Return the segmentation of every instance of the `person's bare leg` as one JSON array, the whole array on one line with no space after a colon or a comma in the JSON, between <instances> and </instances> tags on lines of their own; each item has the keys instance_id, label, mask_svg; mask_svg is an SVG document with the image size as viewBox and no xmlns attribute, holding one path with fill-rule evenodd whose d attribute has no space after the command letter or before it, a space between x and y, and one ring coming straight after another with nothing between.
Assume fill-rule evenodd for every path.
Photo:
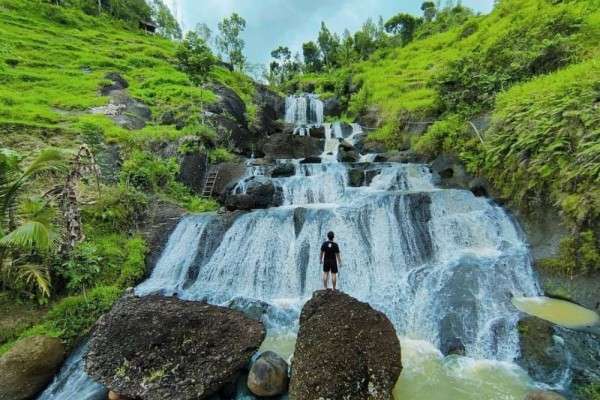
<instances>
[{"instance_id":1,"label":"person's bare leg","mask_svg":"<svg viewBox=\"0 0 600 400\"><path fill-rule=\"evenodd\" d=\"M336 290L337 280L337 275L338 274L334 273L332 275L332 280L333 290Z\"/></svg>"},{"instance_id":2,"label":"person's bare leg","mask_svg":"<svg viewBox=\"0 0 600 400\"><path fill-rule=\"evenodd\" d=\"M328 288L329 272L323 272L323 284L325 289L327 289Z\"/></svg>"}]
</instances>

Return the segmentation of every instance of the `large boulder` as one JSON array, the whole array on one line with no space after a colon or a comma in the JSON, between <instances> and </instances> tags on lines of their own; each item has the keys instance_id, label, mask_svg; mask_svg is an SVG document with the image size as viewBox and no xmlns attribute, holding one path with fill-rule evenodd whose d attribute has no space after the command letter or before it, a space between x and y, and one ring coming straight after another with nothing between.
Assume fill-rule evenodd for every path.
<instances>
[{"instance_id":1,"label":"large boulder","mask_svg":"<svg viewBox=\"0 0 600 400\"><path fill-rule=\"evenodd\" d=\"M324 116L338 117L342 114L343 110L343 109L342 105L338 98L334 96L323 101L324 105Z\"/></svg>"},{"instance_id":2,"label":"large boulder","mask_svg":"<svg viewBox=\"0 0 600 400\"><path fill-rule=\"evenodd\" d=\"M281 131L283 127L275 122L284 117L285 111L285 99L271 90L267 86L260 84L255 84L256 91L255 89L254 101L257 106L257 114L251 129L262 135L271 135Z\"/></svg>"},{"instance_id":3,"label":"large boulder","mask_svg":"<svg viewBox=\"0 0 600 400\"><path fill-rule=\"evenodd\" d=\"M292 163L283 163L277 165L273 168L271 172L271 176L274 178L281 177L290 177L295 175L296 168L294 164Z\"/></svg>"},{"instance_id":4,"label":"large boulder","mask_svg":"<svg viewBox=\"0 0 600 400\"><path fill-rule=\"evenodd\" d=\"M206 179L206 175L209 167L208 156L206 153L198 151L193 151L182 154L179 158L179 173L176 179L195 193L200 194L202 193Z\"/></svg>"},{"instance_id":5,"label":"large boulder","mask_svg":"<svg viewBox=\"0 0 600 400\"><path fill-rule=\"evenodd\" d=\"M247 380L247 384L250 391L257 396L265 397L269 397L281 395L287 392L289 383L288 370L288 365L286 361L274 352L266 351L255 361L250 370Z\"/></svg>"},{"instance_id":6,"label":"large boulder","mask_svg":"<svg viewBox=\"0 0 600 400\"><path fill-rule=\"evenodd\" d=\"M317 291L304 307L300 319L300 327L292 365L292 372L290 386L290 398L307 400L333 399L361 400L366 398L392 400L392 390L402 370L400 344L394 327L385 315L366 304L338 291Z\"/></svg>"},{"instance_id":7,"label":"large boulder","mask_svg":"<svg viewBox=\"0 0 600 400\"><path fill-rule=\"evenodd\" d=\"M0 400L27 400L32 398L47 386L57 372L65 357L65 348L59 339L43 336L36 336L24 339L18 342L5 354L0 359Z\"/></svg>"},{"instance_id":8,"label":"large boulder","mask_svg":"<svg viewBox=\"0 0 600 400\"><path fill-rule=\"evenodd\" d=\"M90 350L86 358L86 371L93 378L121 396L150 400L172 398L175 393L180 400L206 399L218 393L224 387L235 382L240 372L248 363L266 336L262 323L250 319L237 311L204 303L183 301L178 299L156 296L137 297L128 295L117 302L110 313L99 320L90 343Z\"/></svg>"},{"instance_id":9,"label":"large boulder","mask_svg":"<svg viewBox=\"0 0 600 400\"><path fill-rule=\"evenodd\" d=\"M149 107L140 101L130 96L127 90L128 83L122 76L117 73L109 73L105 78L112 82L104 86L101 90L101 94L109 97L109 104L105 106L97 107L90 109L91 113L107 115L117 124L122 127L131 130L135 130L144 128L147 122L152 119L152 113Z\"/></svg>"},{"instance_id":10,"label":"large boulder","mask_svg":"<svg viewBox=\"0 0 600 400\"><path fill-rule=\"evenodd\" d=\"M555 392L542 390L535 390L530 392L526 395L526 396L524 400L565 400L567 399L563 396Z\"/></svg>"},{"instance_id":11,"label":"large boulder","mask_svg":"<svg viewBox=\"0 0 600 400\"><path fill-rule=\"evenodd\" d=\"M447 188L456 188L469 190L469 183L475 178L469 174L464 167L464 166L457 157L451 154L440 154L431 164L431 169L438 178L441 186Z\"/></svg>"},{"instance_id":12,"label":"large boulder","mask_svg":"<svg viewBox=\"0 0 600 400\"><path fill-rule=\"evenodd\" d=\"M354 147L350 144L344 141L340 143L338 154L338 161L341 162L351 163L359 161L360 156Z\"/></svg>"},{"instance_id":13,"label":"large boulder","mask_svg":"<svg viewBox=\"0 0 600 400\"><path fill-rule=\"evenodd\" d=\"M229 162L217 164L216 168L218 171L217 179L214 186L214 196L222 196L228 192L239 180L243 178L246 172L246 165L241 163Z\"/></svg>"},{"instance_id":14,"label":"large boulder","mask_svg":"<svg viewBox=\"0 0 600 400\"><path fill-rule=\"evenodd\" d=\"M276 186L270 179L262 177L251 177L244 182L245 190L239 194L235 188L223 197L222 202L229 211L240 210L247 210L267 208L282 205L282 196L281 189Z\"/></svg>"},{"instance_id":15,"label":"large boulder","mask_svg":"<svg viewBox=\"0 0 600 400\"><path fill-rule=\"evenodd\" d=\"M310 136L289 135L285 134L276 134L269 137L263 145L263 150L266 157L272 160L277 159L296 159L305 158L313 156L318 156L322 153L324 145L324 141L320 139L310 137Z\"/></svg>"},{"instance_id":16,"label":"large boulder","mask_svg":"<svg viewBox=\"0 0 600 400\"><path fill-rule=\"evenodd\" d=\"M246 111L246 105L244 102L236 92L227 86L217 83L210 83L207 87L217 95L218 99L215 103L207 104L205 108L209 111L216 114L223 114L232 118L241 126L247 126Z\"/></svg>"}]
</instances>

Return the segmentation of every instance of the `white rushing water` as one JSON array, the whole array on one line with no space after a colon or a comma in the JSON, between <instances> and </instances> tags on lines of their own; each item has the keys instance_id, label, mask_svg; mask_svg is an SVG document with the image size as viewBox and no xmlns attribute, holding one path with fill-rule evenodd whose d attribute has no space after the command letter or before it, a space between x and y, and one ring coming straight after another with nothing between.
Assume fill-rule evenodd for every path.
<instances>
[{"instance_id":1,"label":"white rushing water","mask_svg":"<svg viewBox=\"0 0 600 400\"><path fill-rule=\"evenodd\" d=\"M534 296L540 292L531 267L528 249L517 226L501 207L468 191L437 188L429 166L418 164L374 163L359 165L341 164L333 157L322 164L304 164L289 160L295 167L295 175L284 178L270 178L268 167L250 166L234 190L243 194L250 179L272 179L282 197L283 206L226 217L213 214L191 215L184 218L175 229L150 277L136 288L137 295L156 293L222 305L267 304L267 311L263 318L269 332L263 348L273 348L290 356L301 309L314 291L321 288L320 246L328 230L334 230L342 252L340 289L386 313L411 350L408 354L427 354L424 364L405 373L418 379L419 384L404 384L399 393L410 393L421 385L431 385L429 373L419 374L419 368L428 368L452 388L459 373L469 385L484 371L487 380L491 375L503 380L485 387L492 398L517 399L526 386L526 374L512 363L519 353L516 324L520 315L511 303L511 295ZM287 118L300 126L322 121L322 106L311 96L288 98ZM437 349L455 337L460 338L466 347L467 357L454 364L446 364ZM64 369L62 382L75 385L78 378L83 390L99 389L84 374L79 360L79 367L71 370L71 379ZM341 124L326 125L327 139L337 142L361 134L360 127L352 126L345 137ZM71 400L67 393L58 396L55 384L40 400ZM363 187L349 187L351 168L365 177ZM505 392L510 377L515 377L513 395L493 396ZM431 399L437 399L435 390L429 390ZM331 146L330 152L337 154L337 147Z\"/></svg>"},{"instance_id":2,"label":"white rushing water","mask_svg":"<svg viewBox=\"0 0 600 400\"><path fill-rule=\"evenodd\" d=\"M301 135L307 135L309 128L322 126L324 121L324 105L317 95L311 94L303 94L305 95L289 96L286 98L285 113L285 121L296 126L294 133Z\"/></svg>"}]
</instances>

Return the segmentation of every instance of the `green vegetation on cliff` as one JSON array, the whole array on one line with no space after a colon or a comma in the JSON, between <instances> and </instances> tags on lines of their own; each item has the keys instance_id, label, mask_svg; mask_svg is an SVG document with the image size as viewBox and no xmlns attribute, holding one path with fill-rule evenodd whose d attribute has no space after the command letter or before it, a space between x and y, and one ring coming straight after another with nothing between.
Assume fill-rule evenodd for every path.
<instances>
[{"instance_id":1,"label":"green vegetation on cliff","mask_svg":"<svg viewBox=\"0 0 600 400\"><path fill-rule=\"evenodd\" d=\"M203 107L215 102L218 96L205 83L224 85L240 96L246 107L247 118L251 123L256 117L255 84L246 76L212 60L206 79L199 83L181 67L177 54L178 43L168 39L182 36L178 26L161 1L153 0L148 7L144 0L108 1L100 11L95 1L67 1L59 3L37 0L0 0L0 217L0 299L6 312L0 319L0 354L18 337L42 333L60 337L71 346L127 287L135 285L146 273L150 219L157 207L202 212L216 209L218 203L197 196L178 180L180 165L176 160L183 154L204 152L212 163L233 158L228 147L228 138L222 137L202 117ZM127 126L105 110L113 98L109 91L116 83L124 104L139 106L144 114L140 126ZM19 316L23 306L4 307L11 302L42 304L34 319L23 321ZM139 22L147 18L159 22L159 35L149 35L138 29ZM76 201L67 201L66 193L75 193ZM138 118L131 114L127 111L122 118ZM88 150L94 157L79 157Z\"/></svg>"}]
</instances>

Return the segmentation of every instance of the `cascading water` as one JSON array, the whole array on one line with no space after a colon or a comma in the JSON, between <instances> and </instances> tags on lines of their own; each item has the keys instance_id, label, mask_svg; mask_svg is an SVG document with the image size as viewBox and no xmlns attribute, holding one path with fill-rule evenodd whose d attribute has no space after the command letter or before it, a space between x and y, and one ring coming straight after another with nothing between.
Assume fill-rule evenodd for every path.
<instances>
[{"instance_id":1,"label":"cascading water","mask_svg":"<svg viewBox=\"0 0 600 400\"><path fill-rule=\"evenodd\" d=\"M502 381L485 387L491 398L517 399L528 384L526 374L512 363L519 352L516 325L519 313L511 304L511 295L533 296L539 292L530 264L528 250L515 224L501 207L468 191L437 188L429 166L416 164L374 163L366 166L337 163L303 164L295 162L296 174L286 178L269 178L269 168L251 166L235 190L244 193L247 179L272 179L284 198L282 206L226 218L215 214L193 215L184 218L173 233L151 276L135 289L138 295L157 293L224 305L243 302L261 301L269 305L264 321L269 332L263 348L275 348L286 354L292 351L300 310L314 290L320 289L319 249L326 232L334 229L342 251L341 290L385 312L394 324L410 357L402 382L402 399L439 399L430 374L418 374L419 368L431 367L440 380L453 387L464 381L466 390L479 391L473 386L482 370ZM449 365L437 350L447 339L461 338L469 356ZM368 183L360 187L349 187L349 171L360 167ZM431 392L427 397L411 394L417 381ZM66 400L70 397L41 397L41 399ZM453 399L471 399L457 395Z\"/></svg>"},{"instance_id":2,"label":"cascading water","mask_svg":"<svg viewBox=\"0 0 600 400\"><path fill-rule=\"evenodd\" d=\"M324 120L324 106L322 101L315 94L304 94L306 95L294 96L288 96L286 99L285 121L295 126L294 134L307 135L310 127L321 127Z\"/></svg>"}]
</instances>

